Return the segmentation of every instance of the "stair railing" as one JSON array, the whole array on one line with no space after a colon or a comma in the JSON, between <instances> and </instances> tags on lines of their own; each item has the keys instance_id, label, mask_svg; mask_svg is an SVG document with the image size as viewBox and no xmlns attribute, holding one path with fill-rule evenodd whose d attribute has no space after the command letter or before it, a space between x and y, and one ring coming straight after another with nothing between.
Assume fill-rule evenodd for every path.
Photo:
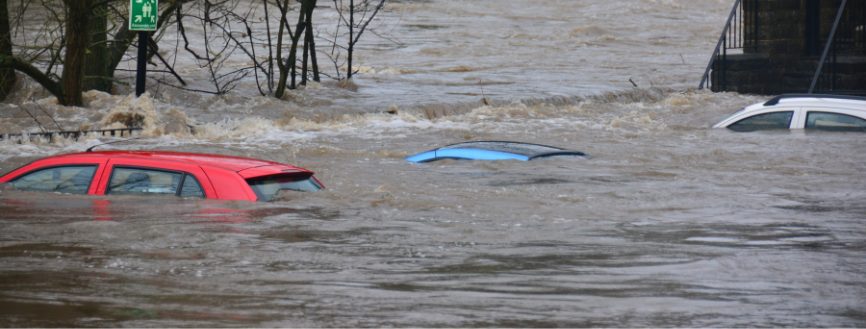
<instances>
[{"instance_id":1,"label":"stair railing","mask_svg":"<svg viewBox=\"0 0 866 329\"><path fill-rule=\"evenodd\" d=\"M726 76L727 66L726 59L728 50L735 49L744 49L748 47L756 47L757 43L758 27L758 0L736 0L725 24L713 53L705 70L700 83L697 89L703 89L707 87L716 91L719 88L724 89L726 85ZM711 74L718 59L720 66L714 80ZM748 6L753 15L746 15L745 6Z\"/></svg>"}]
</instances>

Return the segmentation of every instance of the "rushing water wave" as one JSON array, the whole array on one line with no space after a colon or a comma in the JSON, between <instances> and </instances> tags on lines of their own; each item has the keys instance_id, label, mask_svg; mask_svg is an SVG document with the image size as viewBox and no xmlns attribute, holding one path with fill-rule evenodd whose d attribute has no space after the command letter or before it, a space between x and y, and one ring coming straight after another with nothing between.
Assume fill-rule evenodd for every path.
<instances>
[{"instance_id":1,"label":"rushing water wave","mask_svg":"<svg viewBox=\"0 0 866 329\"><path fill-rule=\"evenodd\" d=\"M2 126L9 131L35 131L32 117L67 128L114 127L130 117L145 124L139 139L104 148L174 150L240 155L290 163L314 170L328 188L318 193L285 194L272 203L220 202L137 197L96 197L0 190L0 326L175 327L180 326L381 327L646 327L866 327L866 238L864 197L866 146L860 133L801 132L738 133L708 128L731 112L765 97L692 90L729 5L726 1L635 0L631 1L392 1L380 28L402 43L367 44L357 94L325 84L294 92L288 101L235 93L217 97L161 89L139 98L93 92L85 94L86 108L66 108L45 97L24 97L2 106ZM402 158L421 150L468 140L513 140L546 144L588 152L592 158L491 162L444 161L415 166ZM115 139L89 136L79 140L0 142L0 171L6 172L44 155L78 151Z\"/></svg>"}]
</instances>

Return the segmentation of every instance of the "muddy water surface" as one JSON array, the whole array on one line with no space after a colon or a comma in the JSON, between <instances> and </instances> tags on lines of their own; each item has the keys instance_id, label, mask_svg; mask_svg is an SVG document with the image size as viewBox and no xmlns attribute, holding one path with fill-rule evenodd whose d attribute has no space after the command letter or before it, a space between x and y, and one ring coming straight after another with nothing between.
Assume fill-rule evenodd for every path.
<instances>
[{"instance_id":1,"label":"muddy water surface","mask_svg":"<svg viewBox=\"0 0 866 329\"><path fill-rule=\"evenodd\" d=\"M167 92L141 98L88 93L89 110L54 107L47 98L4 105L3 126L25 130L29 121L14 109L43 107L63 125L104 123L114 112L139 112L150 120L141 138L112 148L193 151L247 156L291 163L314 170L328 188L320 193L288 194L269 204L124 197L100 198L0 190L0 324L7 326L83 326L138 327L194 326L367 327L398 326L431 327L586 327L732 327L737 326L866 327L866 208L862 201L866 195L866 147L861 134L788 132L738 133L708 128L727 114L765 97L688 91L699 72L728 3L707 1L539 1L535 7L517 2L398 1L387 15L400 18L390 28L407 46L393 50L391 63L367 56L368 73L360 75L357 95L323 86L297 93L307 105L237 94L219 98ZM417 165L402 160L414 152L464 140L515 140L553 145L588 152L590 159L554 158L530 162L446 161ZM91 136L80 141L0 143L0 169L5 172L40 156L81 150L113 139ZM479 81L501 81L484 87L492 105L483 105L475 89ZM386 46L367 45L372 53L388 53ZM178 122L196 127L193 131L171 126Z\"/></svg>"}]
</instances>

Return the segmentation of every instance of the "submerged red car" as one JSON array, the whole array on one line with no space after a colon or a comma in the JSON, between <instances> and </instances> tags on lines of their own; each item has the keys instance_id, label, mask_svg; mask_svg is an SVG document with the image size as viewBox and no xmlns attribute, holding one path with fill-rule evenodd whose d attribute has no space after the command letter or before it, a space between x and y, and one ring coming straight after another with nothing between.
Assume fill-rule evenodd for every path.
<instances>
[{"instance_id":1,"label":"submerged red car","mask_svg":"<svg viewBox=\"0 0 866 329\"><path fill-rule=\"evenodd\" d=\"M33 191L48 191L78 194L105 195L135 194L140 195L157 194L184 197L229 200L270 201L282 190L304 191L315 191L324 188L312 172L306 169L276 162L239 157L218 155L161 151L96 151L53 156L37 160L0 177L0 184L5 183L15 189Z\"/></svg>"}]
</instances>

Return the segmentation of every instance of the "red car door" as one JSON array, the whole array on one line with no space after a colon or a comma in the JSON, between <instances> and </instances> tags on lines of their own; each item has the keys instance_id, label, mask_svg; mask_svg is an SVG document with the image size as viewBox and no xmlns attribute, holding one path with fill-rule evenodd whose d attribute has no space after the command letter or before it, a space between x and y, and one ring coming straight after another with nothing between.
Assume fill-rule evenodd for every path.
<instances>
[{"instance_id":1,"label":"red car door","mask_svg":"<svg viewBox=\"0 0 866 329\"><path fill-rule=\"evenodd\" d=\"M130 171L153 173L165 173L170 176L185 177L193 177L200 187L206 198L215 198L216 194L213 185L199 165L177 162L170 162L142 159L135 159L118 157L109 159L101 173L99 181L96 185L95 194L102 195L107 194L112 194L109 185L113 179L117 180L116 175ZM141 191L145 193L154 191ZM127 174L127 176L132 176L132 174Z\"/></svg>"},{"instance_id":2,"label":"red car door","mask_svg":"<svg viewBox=\"0 0 866 329\"><path fill-rule=\"evenodd\" d=\"M89 185L86 189L86 194L96 194L98 183L107 163L107 159L89 156L63 156L61 157L51 157L38 160L14 170L1 177L0 178L0 183L5 183L19 179L19 178L54 168L75 167L82 167L95 166L92 177L90 177Z\"/></svg>"}]
</instances>

